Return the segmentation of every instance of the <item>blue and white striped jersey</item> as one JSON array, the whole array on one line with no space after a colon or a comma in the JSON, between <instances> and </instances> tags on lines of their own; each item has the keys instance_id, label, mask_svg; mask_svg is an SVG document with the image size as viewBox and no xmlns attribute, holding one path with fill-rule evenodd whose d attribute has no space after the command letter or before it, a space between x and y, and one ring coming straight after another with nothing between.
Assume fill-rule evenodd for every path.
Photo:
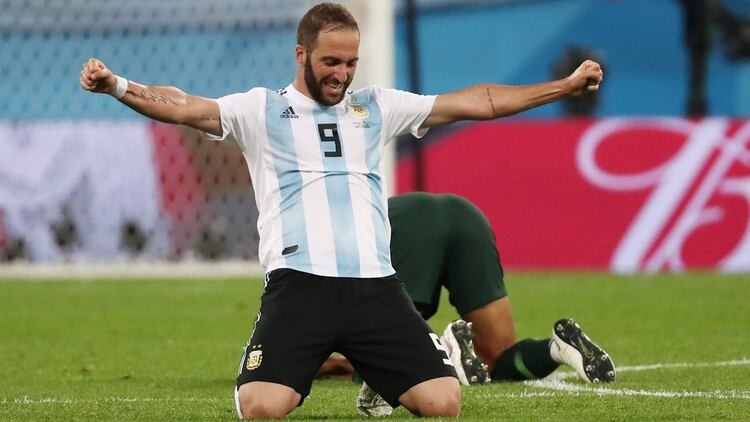
<instances>
[{"instance_id":1,"label":"blue and white striped jersey","mask_svg":"<svg viewBox=\"0 0 750 422\"><path fill-rule=\"evenodd\" d=\"M387 212L387 198L381 157L385 143L397 135L409 132L420 138L427 131L418 129L431 111L436 98L396 90L371 87L347 93L343 101L334 106L323 106L300 93L290 84L287 88L277 91L257 87L245 93L228 95L217 100L221 113L222 136L214 139L230 139L242 149L249 168L259 211L260 261L268 272L280 268L289 268L318 275L340 277L382 277L394 274L389 251L390 228Z\"/></svg>"}]
</instances>

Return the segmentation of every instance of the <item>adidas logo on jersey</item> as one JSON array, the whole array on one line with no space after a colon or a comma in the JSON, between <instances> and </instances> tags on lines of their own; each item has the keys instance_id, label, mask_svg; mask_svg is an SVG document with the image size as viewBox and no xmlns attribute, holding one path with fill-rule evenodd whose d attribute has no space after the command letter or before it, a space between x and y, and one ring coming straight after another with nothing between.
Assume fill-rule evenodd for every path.
<instances>
[{"instance_id":1,"label":"adidas logo on jersey","mask_svg":"<svg viewBox=\"0 0 750 422\"><path fill-rule=\"evenodd\" d=\"M297 119L301 116L296 114L292 106L290 106L280 114L280 118Z\"/></svg>"}]
</instances>

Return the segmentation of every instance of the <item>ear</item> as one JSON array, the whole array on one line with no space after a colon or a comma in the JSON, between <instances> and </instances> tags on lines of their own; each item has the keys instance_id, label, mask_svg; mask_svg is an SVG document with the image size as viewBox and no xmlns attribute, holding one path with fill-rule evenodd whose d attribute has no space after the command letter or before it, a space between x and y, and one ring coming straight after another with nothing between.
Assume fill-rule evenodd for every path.
<instances>
[{"instance_id":1,"label":"ear","mask_svg":"<svg viewBox=\"0 0 750 422\"><path fill-rule=\"evenodd\" d=\"M299 45L297 45L295 51L295 58L298 64L298 65L302 66L305 64L306 58L306 50L303 46Z\"/></svg>"}]
</instances>

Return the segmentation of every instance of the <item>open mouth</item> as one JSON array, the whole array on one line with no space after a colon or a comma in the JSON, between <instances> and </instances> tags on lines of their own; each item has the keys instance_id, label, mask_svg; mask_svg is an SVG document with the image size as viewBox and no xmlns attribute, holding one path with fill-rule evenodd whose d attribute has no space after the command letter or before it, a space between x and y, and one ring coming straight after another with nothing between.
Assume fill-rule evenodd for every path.
<instances>
[{"instance_id":1,"label":"open mouth","mask_svg":"<svg viewBox=\"0 0 750 422\"><path fill-rule=\"evenodd\" d=\"M327 88L335 93L340 93L343 89L344 84L338 81L334 80L326 80L323 85L327 87Z\"/></svg>"},{"instance_id":2,"label":"open mouth","mask_svg":"<svg viewBox=\"0 0 750 422\"><path fill-rule=\"evenodd\" d=\"M332 88L337 89L344 85L343 84L343 83L333 80L329 80L325 82L325 84Z\"/></svg>"}]
</instances>

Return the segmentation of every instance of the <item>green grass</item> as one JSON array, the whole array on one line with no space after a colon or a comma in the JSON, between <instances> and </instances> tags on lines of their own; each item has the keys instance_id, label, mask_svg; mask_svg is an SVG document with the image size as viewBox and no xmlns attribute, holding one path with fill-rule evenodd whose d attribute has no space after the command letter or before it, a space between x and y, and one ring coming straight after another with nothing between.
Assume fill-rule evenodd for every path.
<instances>
[{"instance_id":1,"label":"green grass","mask_svg":"<svg viewBox=\"0 0 750 422\"><path fill-rule=\"evenodd\" d=\"M0 281L0 420L235 420L232 391L238 359L255 317L262 283L258 280L224 279L220 280L22 281ZM547 384L502 383L463 389L463 418L473 420L634 420L673 419L705 420L750 418L750 290L750 276L703 274L621 277L604 274L523 274L510 274L508 284L518 337L548 337L552 322L562 316L574 316L597 342L606 347L620 369L616 384L593 387L570 377L563 378L562 390L551 389ZM294 419L358 419L353 404L359 387L347 381L321 381L314 384L311 396L290 417ZM439 332L456 314L446 302L430 322ZM707 365L634 370L632 366L678 363ZM391 418L401 419L412 417L400 407ZM718 362L739 361L733 366L717 366Z\"/></svg>"}]
</instances>

